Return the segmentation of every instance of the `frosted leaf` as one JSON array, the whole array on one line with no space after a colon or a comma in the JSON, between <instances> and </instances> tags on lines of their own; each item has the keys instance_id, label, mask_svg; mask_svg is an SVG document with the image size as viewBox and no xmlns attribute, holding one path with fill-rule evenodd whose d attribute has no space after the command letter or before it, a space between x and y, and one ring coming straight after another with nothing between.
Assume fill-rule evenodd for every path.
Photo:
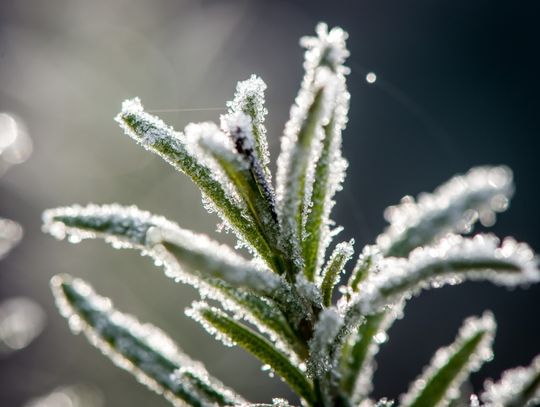
<instances>
[{"instance_id":1,"label":"frosted leaf","mask_svg":"<svg viewBox=\"0 0 540 407\"><path fill-rule=\"evenodd\" d=\"M228 405L233 405L244 400L210 376L199 362L192 361L164 332L150 324L142 324L135 318L116 310L109 299L98 295L86 282L64 275L52 277L51 288L61 314L68 319L75 334L82 332L93 346L97 348L116 365L134 375L138 381L157 393L163 395L174 405L183 406L187 404L212 405L216 403Z\"/></svg>"},{"instance_id":2,"label":"frosted leaf","mask_svg":"<svg viewBox=\"0 0 540 407\"><path fill-rule=\"evenodd\" d=\"M346 264L352 257L354 253L354 240L352 239L348 242L343 242L338 244L334 250L324 270L322 276L318 279L320 280L323 303L326 307L331 305L333 289L338 282Z\"/></svg>"},{"instance_id":3,"label":"frosted leaf","mask_svg":"<svg viewBox=\"0 0 540 407\"><path fill-rule=\"evenodd\" d=\"M480 396L486 407L531 407L540 404L540 356L536 356L528 367L519 367L503 372L501 379L497 382L489 380L484 384L485 392Z\"/></svg>"},{"instance_id":4,"label":"frosted leaf","mask_svg":"<svg viewBox=\"0 0 540 407\"><path fill-rule=\"evenodd\" d=\"M496 325L491 313L487 312L480 318L472 317L467 319L462 326L454 343L437 351L429 365L418 379L412 384L407 393L400 397L400 405L404 407L418 407L427 405L435 407L446 407L451 401L459 396L459 388L472 372L477 371L483 363L491 360L493 356L491 347L495 333Z\"/></svg>"},{"instance_id":5,"label":"frosted leaf","mask_svg":"<svg viewBox=\"0 0 540 407\"><path fill-rule=\"evenodd\" d=\"M235 342L231 340L229 336L217 329L215 326L208 322L207 318L205 318L205 312L211 311L221 316L227 315L222 311L215 307L212 307L202 300L197 302L193 302L189 308L185 310L185 314L196 322L200 323L203 327L209 334L213 336L225 346L227 347L231 347L235 345Z\"/></svg>"},{"instance_id":6,"label":"frosted leaf","mask_svg":"<svg viewBox=\"0 0 540 407\"><path fill-rule=\"evenodd\" d=\"M309 382L300 368L291 363L287 356L275 348L268 340L254 332L246 326L241 324L235 319L230 317L222 311L203 302L196 302L185 313L202 324L209 332L214 335L227 346L238 345L258 358L263 364L267 364L290 385L292 389L309 403L312 404L314 400L312 384Z\"/></svg>"},{"instance_id":7,"label":"frosted leaf","mask_svg":"<svg viewBox=\"0 0 540 407\"><path fill-rule=\"evenodd\" d=\"M385 216L390 224L386 231L377 238L377 242L381 247L384 253L391 256L405 256L416 247L427 244L449 232L462 233L469 232L474 222L478 219L493 223L495 213L504 211L508 206L508 202L513 194L514 189L511 170L505 166L491 167L474 167L465 175L456 176L436 189L434 193L422 193L416 202L412 197L405 197L399 205L387 208Z\"/></svg>"},{"instance_id":8,"label":"frosted leaf","mask_svg":"<svg viewBox=\"0 0 540 407\"><path fill-rule=\"evenodd\" d=\"M351 291L350 295L357 291L359 284L371 275L379 271L378 265L381 261L383 257L379 247L374 245L372 246L366 245L363 249L352 272L347 285Z\"/></svg>"},{"instance_id":9,"label":"frosted leaf","mask_svg":"<svg viewBox=\"0 0 540 407\"><path fill-rule=\"evenodd\" d=\"M284 134L281 140L281 152L277 162L278 171L276 181L277 208L283 233L283 243L285 248L293 253L296 258L297 268L302 268L301 241L304 237L306 217L310 207L316 164L321 153L324 136L324 126L329 124L335 103L335 94L339 91L340 79L346 69L341 65L348 54L345 48L346 33L336 27L328 33L325 25L319 24L317 28L318 37L309 37L301 40L306 49L304 67L305 71L300 90L290 111L290 118L285 127Z\"/></svg>"},{"instance_id":10,"label":"frosted leaf","mask_svg":"<svg viewBox=\"0 0 540 407\"><path fill-rule=\"evenodd\" d=\"M316 325L312 340L310 342L310 359L308 365L308 371L312 377L316 377L320 378L333 369L335 364L334 355L335 351L334 346L336 337L340 332L343 326L343 320L335 308L328 308L321 313Z\"/></svg>"},{"instance_id":11,"label":"frosted leaf","mask_svg":"<svg viewBox=\"0 0 540 407\"><path fill-rule=\"evenodd\" d=\"M248 163L250 172L256 184L259 193L265 201L266 205L262 208L261 212L269 212L273 222L277 221L275 210L275 193L271 183L270 173L268 168L264 167L260 158L255 153L256 142L252 128L252 119L244 113L231 113L221 117L221 125L224 132L229 136L233 143L236 153L240 155Z\"/></svg>"},{"instance_id":12,"label":"frosted leaf","mask_svg":"<svg viewBox=\"0 0 540 407\"><path fill-rule=\"evenodd\" d=\"M21 240L23 233L21 226L17 223L8 219L0 218L0 260Z\"/></svg>"},{"instance_id":13,"label":"frosted leaf","mask_svg":"<svg viewBox=\"0 0 540 407\"><path fill-rule=\"evenodd\" d=\"M364 315L376 312L386 305L395 302L403 297L408 298L426 288L436 288L446 284L458 284L465 279L474 280L487 280L497 284L511 287L530 284L540 280L540 272L537 267L538 261L530 247L511 238L506 238L501 244L495 236L480 234L468 239L458 235L448 235L435 245L415 249L407 259L395 258L384 258L379 264L381 271L362 283L359 290L363 294L354 300L348 311L351 315L357 313Z\"/></svg>"},{"instance_id":14,"label":"frosted leaf","mask_svg":"<svg viewBox=\"0 0 540 407\"><path fill-rule=\"evenodd\" d=\"M0 354L9 353L26 348L35 339L40 335L45 326L46 316L42 307L31 299L23 297L13 297L0 302Z\"/></svg>"},{"instance_id":15,"label":"frosted leaf","mask_svg":"<svg viewBox=\"0 0 540 407\"><path fill-rule=\"evenodd\" d=\"M235 93L234 100L227 102L229 115L234 115L242 112L251 118L250 123L252 130L254 149L257 159L260 164L268 185L271 185L271 174L268 167L270 159L266 134L266 129L264 125L265 116L268 114L267 110L264 106L265 100L264 92L266 89L266 85L262 79L254 74L247 80L238 82Z\"/></svg>"},{"instance_id":16,"label":"frosted leaf","mask_svg":"<svg viewBox=\"0 0 540 407\"><path fill-rule=\"evenodd\" d=\"M336 192L341 190L348 162L341 156L342 132L346 126L350 95L347 91L345 77L341 74L337 79L335 102L329 123L324 128L324 136L321 152L316 164L313 188L305 223L305 235L302 242L303 253L306 264L304 272L311 279L315 276L322 266L326 250L330 243L333 235L330 228L334 224L330 219L330 213L335 203L333 199Z\"/></svg>"},{"instance_id":17,"label":"frosted leaf","mask_svg":"<svg viewBox=\"0 0 540 407\"><path fill-rule=\"evenodd\" d=\"M96 205L90 204L85 207L75 206L46 210L43 215L43 230L60 239L71 238L70 241L78 241L85 239L102 238L117 248L131 248L141 250L166 265L166 275L178 281L191 283L192 275L198 272L221 279L236 287L241 286L250 288L258 292L271 293L281 284L280 278L267 270L259 269L256 265L242 258L226 246L221 245L202 234L196 234L184 229L162 217L153 215L134 206L125 207L117 204L105 205ZM162 242L178 255L177 260L161 247Z\"/></svg>"},{"instance_id":18,"label":"frosted leaf","mask_svg":"<svg viewBox=\"0 0 540 407\"><path fill-rule=\"evenodd\" d=\"M181 265L208 276L221 279L234 287L242 287L267 296L273 298L277 289L285 283L280 277L265 268L260 268L258 263L245 260L227 246L218 243L201 234L197 234L183 229L174 230L153 228L149 232L149 238L153 244L161 243L177 258Z\"/></svg>"},{"instance_id":19,"label":"frosted leaf","mask_svg":"<svg viewBox=\"0 0 540 407\"><path fill-rule=\"evenodd\" d=\"M332 394L337 384L338 366L338 351L343 338L347 333L347 329L341 316L336 308L327 308L320 314L319 319L316 324L313 336L309 343L310 349L310 355L307 366L309 375L318 381L322 394L325 405L332 402Z\"/></svg>"},{"instance_id":20,"label":"frosted leaf","mask_svg":"<svg viewBox=\"0 0 540 407\"><path fill-rule=\"evenodd\" d=\"M260 232L268 242L272 250L277 251L279 233L276 215L274 209L274 193L270 185L266 183L259 164L252 155L253 151L249 148L251 133L249 117L240 112L238 116L223 118L224 124L222 125L227 134L219 130L215 125L210 123L194 124L187 126L185 131L190 143L191 148L212 171L216 179L218 179L232 191L253 220ZM279 265L270 264L280 272Z\"/></svg>"},{"instance_id":21,"label":"frosted leaf","mask_svg":"<svg viewBox=\"0 0 540 407\"><path fill-rule=\"evenodd\" d=\"M204 206L211 212L216 212L227 228L232 230L243 244L254 249L263 259L271 259L272 255L264 239L241 203L232 191L229 183L224 183L222 178L216 178L212 170L202 163L204 158L194 152L195 147L189 145L185 135L175 131L170 127L164 124L160 119L145 112L139 98L124 101L122 110L115 119L126 134L139 143L146 149L157 154L176 169L189 176L192 180L202 191Z\"/></svg>"},{"instance_id":22,"label":"frosted leaf","mask_svg":"<svg viewBox=\"0 0 540 407\"><path fill-rule=\"evenodd\" d=\"M367 396L372 390L373 375L376 368L375 357L379 350L381 344L385 342L388 337L386 333L395 320L402 317L403 307L403 302L385 311L377 314L366 317L360 325L349 337L346 344L343 348L341 359L342 370L341 385L341 389L355 402L359 402Z\"/></svg>"},{"instance_id":23,"label":"frosted leaf","mask_svg":"<svg viewBox=\"0 0 540 407\"><path fill-rule=\"evenodd\" d=\"M328 66L335 72L343 74L349 74L349 69L343 65L345 61L350 54L346 47L346 41L348 37L347 33L339 27L334 27L329 32L327 24L321 22L316 25L316 32L317 36L306 36L301 38L300 43L303 47L307 49L303 68L307 71L314 69L318 66Z\"/></svg>"}]
</instances>

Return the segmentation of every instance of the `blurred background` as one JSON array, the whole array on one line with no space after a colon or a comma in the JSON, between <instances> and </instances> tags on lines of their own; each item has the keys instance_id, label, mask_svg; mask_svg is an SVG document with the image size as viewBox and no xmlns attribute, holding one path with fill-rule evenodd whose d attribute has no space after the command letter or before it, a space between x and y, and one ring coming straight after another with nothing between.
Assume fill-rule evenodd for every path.
<instances>
[{"instance_id":1,"label":"blurred background","mask_svg":"<svg viewBox=\"0 0 540 407\"><path fill-rule=\"evenodd\" d=\"M268 402L274 395L295 401L285 385L260 370L259 362L239 349L225 349L182 313L196 296L194 290L172 283L146 259L127 251L116 251L99 241L74 246L45 236L39 229L43 209L73 203L130 203L178 221L184 227L205 232L226 243L231 237L215 233L217 218L201 209L199 192L187 179L125 137L112 120L124 99L138 95L148 110L172 110L159 115L180 130L191 121L217 120L226 101L232 98L236 82L256 72L267 82L268 138L273 159L277 158L279 138L302 75L299 36L312 33L318 20L341 26L349 32L351 113L344 139L344 153L350 163L344 190L339 193L333 219L346 228L340 239L356 238L356 248L372 242L385 226L382 211L405 195L431 190L451 176L482 164L507 164L514 170L517 192L508 212L500 215L493 231L501 236L512 235L540 251L539 179L540 91L538 48L540 33L538 2L428 0L398 1L276 1L140 0L92 1L74 0L1 0L0 5L0 113L0 129L16 129L33 139L33 154L24 164L10 167L0 179L0 216L20 222L25 232L21 242L0 264L0 305L13 298L27 299L23 314L37 317L28 338L41 334L23 350L0 353L0 406L30 405L65 406L67 395L77 390L88 406L164 406L168 405L87 345L85 338L71 335L65 322L57 315L47 283L53 274L66 272L89 280L101 294L112 297L119 308L168 331L187 353L206 363L209 371L253 401ZM540 331L537 321L540 286L514 292L480 283L426 292L408 304L405 319L396 323L380 353L375 378L375 396L397 397L419 373L437 348L452 341L463 318L491 308L500 326L495 344L495 360L473 376L472 384L477 391L486 377L498 378L501 370L528 362L540 349ZM376 82L365 80L368 72L376 73ZM29 153L28 143L21 154Z\"/></svg>"}]
</instances>

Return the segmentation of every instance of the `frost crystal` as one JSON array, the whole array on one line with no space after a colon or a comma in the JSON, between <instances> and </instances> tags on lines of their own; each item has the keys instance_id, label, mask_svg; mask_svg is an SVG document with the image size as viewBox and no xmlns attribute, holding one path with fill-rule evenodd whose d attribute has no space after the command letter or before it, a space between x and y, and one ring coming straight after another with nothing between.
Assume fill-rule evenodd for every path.
<instances>
[{"instance_id":1,"label":"frost crystal","mask_svg":"<svg viewBox=\"0 0 540 407\"><path fill-rule=\"evenodd\" d=\"M403 198L401 204L387 208L385 215L390 224L386 231L377 238L377 242L388 256L405 256L416 247L431 243L435 239L449 232L455 232L460 233L469 232L474 222L478 219L488 227L495 222L495 213L505 211L514 190L512 179L512 173L509 168L502 166L498 167L477 167L472 169L465 175L456 176L441 186L433 193L424 193L420 195L417 202L411 197Z\"/></svg>"},{"instance_id":2,"label":"frost crystal","mask_svg":"<svg viewBox=\"0 0 540 407\"><path fill-rule=\"evenodd\" d=\"M411 386L408 392L400 397L400 405L404 407L412 406L419 407L428 402L434 407L445 407L459 395L459 387L471 372L477 371L483 363L492 359L493 355L491 347L496 329L496 324L491 313L487 312L480 318L473 317L466 319L456 339L452 345L438 350L428 366L422 374ZM433 390L430 386L438 387Z\"/></svg>"},{"instance_id":3,"label":"frost crystal","mask_svg":"<svg viewBox=\"0 0 540 407\"><path fill-rule=\"evenodd\" d=\"M540 404L540 356L537 356L529 367L520 367L504 372L500 381L495 383L492 381L487 381L484 386L486 390L481 396L482 401L484 402L486 407L531 407Z\"/></svg>"},{"instance_id":4,"label":"frost crystal","mask_svg":"<svg viewBox=\"0 0 540 407\"><path fill-rule=\"evenodd\" d=\"M143 324L133 317L115 310L110 300L96 294L88 284L81 280L65 276L55 276L51 281L51 287L55 296L56 303L62 315L69 320L70 327L76 333L82 332L86 336L90 343L111 359L119 367L132 373L140 382L159 394L163 394L174 405L182 406L186 404L201 403L209 406L216 402L227 405L232 405L243 400L210 376L199 362L195 362L185 355L169 337L159 329L149 324ZM185 372L179 375L179 371ZM207 389L213 389L212 393Z\"/></svg>"}]
</instances>

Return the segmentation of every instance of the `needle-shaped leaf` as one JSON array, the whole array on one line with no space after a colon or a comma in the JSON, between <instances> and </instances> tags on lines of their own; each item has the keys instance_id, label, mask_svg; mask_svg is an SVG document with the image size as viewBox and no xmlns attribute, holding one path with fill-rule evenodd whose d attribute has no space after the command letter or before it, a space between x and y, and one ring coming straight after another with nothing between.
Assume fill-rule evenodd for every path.
<instances>
[{"instance_id":1,"label":"needle-shaped leaf","mask_svg":"<svg viewBox=\"0 0 540 407\"><path fill-rule=\"evenodd\" d=\"M348 105L350 96L347 92L344 75L339 75L337 79L335 102L329 123L324 128L324 136L321 153L316 163L315 174L311 199L312 204L307 214L305 224L305 233L306 237L302 242L303 255L305 262L304 272L307 278L312 281L322 266L326 249L330 243L331 237L330 230L331 222L329 217L334 203L333 198L336 192L341 189L341 185L344 179L347 162L341 155L341 148L342 140L341 133L345 127L347 119Z\"/></svg>"},{"instance_id":2,"label":"needle-shaped leaf","mask_svg":"<svg viewBox=\"0 0 540 407\"><path fill-rule=\"evenodd\" d=\"M370 276L374 268L382 257L380 250L377 246L372 246L366 245L359 256L348 281L347 286L351 293L357 292L360 284Z\"/></svg>"},{"instance_id":3,"label":"needle-shaped leaf","mask_svg":"<svg viewBox=\"0 0 540 407\"><path fill-rule=\"evenodd\" d=\"M495 322L491 313L486 313L480 318L470 318L465 321L454 343L447 347L439 349L436 353L430 364L423 373L411 386L408 392L402 396L400 406L405 407L445 407L454 399L459 396L459 386L467 379L471 372L478 370L482 364L492 358L492 351L491 346L495 331Z\"/></svg>"},{"instance_id":4,"label":"needle-shaped leaf","mask_svg":"<svg viewBox=\"0 0 540 407\"><path fill-rule=\"evenodd\" d=\"M512 179L512 172L505 165L496 167L479 167L473 168L465 175L456 176L436 189L434 193L425 193L420 195L417 202L411 197L405 197L399 205L387 208L385 215L390 224L386 231L377 238L377 242L386 256L393 256L406 257L414 248L428 244L449 232L461 233L470 231L473 223L478 219L487 226L495 223L495 213L504 211L507 207L514 190Z\"/></svg>"},{"instance_id":5,"label":"needle-shaped leaf","mask_svg":"<svg viewBox=\"0 0 540 407\"><path fill-rule=\"evenodd\" d=\"M270 160L266 135L266 129L264 125L265 116L267 115L267 110L264 105L265 101L264 91L266 90L266 85L262 79L254 74L248 80L238 82L233 101L227 102L228 111L228 115L234 116L240 113L244 113L250 117L254 148L253 149L254 157L260 165L263 174L265 178L264 183L271 189L271 174L268 167Z\"/></svg>"},{"instance_id":6,"label":"needle-shaped leaf","mask_svg":"<svg viewBox=\"0 0 540 407\"><path fill-rule=\"evenodd\" d=\"M338 244L334 250L323 272L321 287L323 305L327 307L331 305L333 289L339 280L340 275L344 270L346 264L352 256L354 252L353 246L354 240L349 241L351 242L343 242Z\"/></svg>"},{"instance_id":7,"label":"needle-shaped leaf","mask_svg":"<svg viewBox=\"0 0 540 407\"><path fill-rule=\"evenodd\" d=\"M185 312L191 317L202 324L208 331L226 344L231 346L235 344L243 348L252 354L283 378L296 392L310 404L314 402L313 386L301 370L296 366L292 364L288 357L273 346L272 343L246 326L241 324L236 320L230 317L222 311L203 302L198 302Z\"/></svg>"},{"instance_id":8,"label":"needle-shaped leaf","mask_svg":"<svg viewBox=\"0 0 540 407\"><path fill-rule=\"evenodd\" d=\"M350 314L368 315L379 312L385 305L392 304L404 297L409 298L424 288L439 287L448 283L456 284L466 279L485 280L507 286L527 285L540 280L540 272L537 267L538 261L530 247L523 243L519 243L508 237L499 246L499 240L491 235L477 235L472 238L466 238L456 235L449 235L434 246L419 248L412 252L408 259L387 258L382 260L379 266L380 271L362 284L356 297L349 309Z\"/></svg>"},{"instance_id":9,"label":"needle-shaped leaf","mask_svg":"<svg viewBox=\"0 0 540 407\"><path fill-rule=\"evenodd\" d=\"M281 279L270 271L259 268L241 257L226 246L213 241L204 235L191 232L164 218L139 209L133 206L127 207L115 204L107 205L89 205L85 207L75 206L54 209L43 212L43 230L60 239L66 238L73 243L90 238L102 238L116 247L142 250L162 262L167 260L167 252L160 250L162 245L166 245L175 255L180 267L175 267L174 262L168 262L166 271L169 276L179 281L190 283L190 278L195 278L199 273L208 277L219 278L234 287L244 287L259 293L269 295L281 285Z\"/></svg>"},{"instance_id":10,"label":"needle-shaped leaf","mask_svg":"<svg viewBox=\"0 0 540 407\"><path fill-rule=\"evenodd\" d=\"M235 116L227 116L222 118L224 130L228 133L223 132L213 123L190 124L185 130L186 136L193 149L198 148L197 154L209 168L213 168L217 177L227 180L245 205L252 219L254 219L259 232L263 236L270 246L272 251L272 265L274 270L282 275L285 271L283 261L284 253L279 250L279 227L274 206L274 193L270 185L264 184L265 180L260 166L253 153L253 137L251 133L251 118L242 113Z\"/></svg>"},{"instance_id":11,"label":"needle-shaped leaf","mask_svg":"<svg viewBox=\"0 0 540 407\"><path fill-rule=\"evenodd\" d=\"M537 356L528 367L519 367L503 372L502 377L497 383L490 380L485 383L485 392L480 396L486 407L531 407L540 405L540 356Z\"/></svg>"},{"instance_id":12,"label":"needle-shaped leaf","mask_svg":"<svg viewBox=\"0 0 540 407\"><path fill-rule=\"evenodd\" d=\"M366 396L371 390L372 385L371 382L374 369L373 362L374 357L378 350L380 343L386 339L386 331L390 314L382 312L367 317L361 324L358 329L349 339L342 349L341 360L341 371L343 372L341 382L341 390L347 397L357 401ZM382 337L376 340L375 337L382 335Z\"/></svg>"},{"instance_id":13,"label":"needle-shaped leaf","mask_svg":"<svg viewBox=\"0 0 540 407\"><path fill-rule=\"evenodd\" d=\"M311 206L311 198L317 160L321 152L325 126L329 123L335 101L335 93L338 87L338 75L342 75L347 69L342 65L348 54L345 45L346 34L340 28L335 28L328 32L326 25L320 23L317 27L317 37L307 37L301 42L307 49L304 62L305 73L300 90L291 109L290 118L285 127L284 135L281 140L281 152L278 159L277 188L277 207L283 233L283 245L297 257L297 267L301 269L302 263L301 242L304 237L306 216Z\"/></svg>"},{"instance_id":14,"label":"needle-shaped leaf","mask_svg":"<svg viewBox=\"0 0 540 407\"><path fill-rule=\"evenodd\" d=\"M109 299L100 296L84 281L65 275L57 275L51 281L51 287L61 314L68 319L71 329L76 333L82 332L93 346L97 348L116 365L130 373L140 382L152 390L164 396L175 406L182 406L186 404L194 406L221 405L236 405L245 401L210 375L200 362L195 362L182 352L167 335L157 328L149 324L143 324L133 317L116 310Z\"/></svg>"},{"instance_id":15,"label":"needle-shaped leaf","mask_svg":"<svg viewBox=\"0 0 540 407\"><path fill-rule=\"evenodd\" d=\"M264 238L256 226L255 221L242 205L242 203L224 180L217 178L213 172L208 167L201 163L200 159L189 145L184 134L175 131L156 117L145 112L138 98L124 102L122 108L116 119L126 134L142 145L146 149L157 154L179 171L188 175L201 190L210 211L216 211L223 220L237 235L242 241L251 247L264 259L271 263L272 253Z\"/></svg>"}]
</instances>

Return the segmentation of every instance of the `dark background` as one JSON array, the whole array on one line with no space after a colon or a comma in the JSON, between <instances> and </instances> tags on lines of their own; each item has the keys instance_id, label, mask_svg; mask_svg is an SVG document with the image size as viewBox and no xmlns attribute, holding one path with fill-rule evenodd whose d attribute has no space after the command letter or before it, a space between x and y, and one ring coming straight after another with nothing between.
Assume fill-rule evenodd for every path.
<instances>
[{"instance_id":1,"label":"dark background","mask_svg":"<svg viewBox=\"0 0 540 407\"><path fill-rule=\"evenodd\" d=\"M205 362L210 371L251 400L267 403L274 396L291 397L285 385L261 372L257 361L239 349L224 349L181 311L197 296L191 289L174 284L135 253L114 251L97 241L74 246L45 236L40 231L40 214L45 208L74 203L130 203L177 220L181 225L229 242L230 237L214 234L217 219L200 209L198 192L186 179L124 137L113 121L123 99L139 95L148 109L219 108L232 97L236 82L256 72L267 82L268 135L273 161L277 157L279 137L302 75L298 37L311 33L319 20L349 31L351 113L344 139L344 153L350 163L344 191L339 194L333 218L347 229L340 238L356 237L356 247L372 242L385 225L381 212L404 195L432 190L441 182L476 165L507 163L514 171L517 190L509 211L499 216L493 231L500 236L511 235L540 251L538 200L540 109L539 63L540 17L537 2L487 1L237 1L157 0L153 1L1 0L0 5L0 110L15 113L25 122L34 141L34 154L27 163L11 169L0 181L0 216L18 220L25 229L25 239L0 265L0 301L16 294L32 297L46 309L49 322L43 334L26 349L0 359L0 406L15 406L64 384L85 383L100 388L108 406L163 406L167 405L88 346L84 338L71 336L65 322L56 313L47 284L51 276L62 271L86 278L101 294L113 297L118 308L164 328L188 353ZM511 291L478 282L423 293L406 307L406 318L390 329L390 339L379 354L374 395L397 397L419 373L436 349L451 342L463 318L490 308L495 313L499 328L494 347L496 358L471 379L477 391L486 377L498 378L501 370L526 363L539 351L540 333L537 322L540 287ZM161 118L180 129L190 121L216 120L220 111L162 113ZM377 83L368 85L364 76L371 71L377 73Z\"/></svg>"}]
</instances>

